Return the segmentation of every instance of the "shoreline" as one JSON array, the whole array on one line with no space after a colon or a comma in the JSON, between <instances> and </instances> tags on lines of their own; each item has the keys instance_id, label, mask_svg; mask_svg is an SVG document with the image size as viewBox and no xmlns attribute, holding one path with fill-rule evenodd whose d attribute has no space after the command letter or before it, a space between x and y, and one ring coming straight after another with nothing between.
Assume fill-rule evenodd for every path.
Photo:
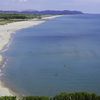
<instances>
[{"instance_id":1,"label":"shoreline","mask_svg":"<svg viewBox=\"0 0 100 100\"><path fill-rule=\"evenodd\" d=\"M13 36L15 32L19 30L27 28L36 26L41 24L51 19L53 19L61 16L63 15L55 15L57 16L53 16L45 17L39 20L35 19L33 19L25 21L14 22L3 25L0 25L0 74L2 72L2 68L5 66L2 64L5 64L5 61L2 55L2 52L5 52L9 46L10 40L11 42L12 34ZM12 96L16 94L17 93L15 93L5 86L1 80L0 78L0 96ZM0 77L2 76L1 74Z\"/></svg>"}]
</instances>

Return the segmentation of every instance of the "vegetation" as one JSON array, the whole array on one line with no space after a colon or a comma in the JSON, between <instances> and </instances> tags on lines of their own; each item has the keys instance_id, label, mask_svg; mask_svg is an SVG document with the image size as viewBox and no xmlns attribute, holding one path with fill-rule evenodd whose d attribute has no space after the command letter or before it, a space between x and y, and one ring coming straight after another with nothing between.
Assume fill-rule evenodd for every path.
<instances>
[{"instance_id":1,"label":"vegetation","mask_svg":"<svg viewBox=\"0 0 100 100\"><path fill-rule=\"evenodd\" d=\"M82 92L78 92L76 93L62 93L53 97L39 96L31 96L23 97L19 99L16 97L8 96L0 97L0 100L100 100L100 96L95 95L97 94L92 93L90 94L91 93Z\"/></svg>"},{"instance_id":2,"label":"vegetation","mask_svg":"<svg viewBox=\"0 0 100 100\"><path fill-rule=\"evenodd\" d=\"M34 14L36 15L30 14L9 14L1 13L0 15L0 19L6 19L4 20L15 19L26 19L39 18L42 16L40 15L38 15Z\"/></svg>"},{"instance_id":3,"label":"vegetation","mask_svg":"<svg viewBox=\"0 0 100 100\"><path fill-rule=\"evenodd\" d=\"M17 98L16 97L6 96L2 96L4 97L0 97L0 100L17 100Z\"/></svg>"},{"instance_id":4,"label":"vegetation","mask_svg":"<svg viewBox=\"0 0 100 100\"><path fill-rule=\"evenodd\" d=\"M41 19L43 17L40 15L33 14L35 15L31 14L12 14L0 13L0 25L3 25L4 24L13 22L17 21L21 21L31 19L38 18L36 19Z\"/></svg>"},{"instance_id":5,"label":"vegetation","mask_svg":"<svg viewBox=\"0 0 100 100\"><path fill-rule=\"evenodd\" d=\"M3 25L8 23L15 22L12 20L0 20L0 25Z\"/></svg>"},{"instance_id":6,"label":"vegetation","mask_svg":"<svg viewBox=\"0 0 100 100\"><path fill-rule=\"evenodd\" d=\"M50 100L50 98L49 97L41 96L42 97L38 96L30 96L28 97L23 97L22 100Z\"/></svg>"},{"instance_id":7,"label":"vegetation","mask_svg":"<svg viewBox=\"0 0 100 100\"><path fill-rule=\"evenodd\" d=\"M68 93L70 94L66 93L61 93L61 94L54 97L53 100L100 100L100 96L95 95L97 94L91 93L93 94L82 92L78 93Z\"/></svg>"}]
</instances>

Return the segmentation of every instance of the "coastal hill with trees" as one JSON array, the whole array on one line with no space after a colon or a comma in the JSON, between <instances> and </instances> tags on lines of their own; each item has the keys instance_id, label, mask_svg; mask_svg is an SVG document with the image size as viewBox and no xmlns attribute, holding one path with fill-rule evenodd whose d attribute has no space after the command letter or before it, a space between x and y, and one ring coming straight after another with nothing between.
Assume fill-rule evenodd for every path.
<instances>
[{"instance_id":1,"label":"coastal hill with trees","mask_svg":"<svg viewBox=\"0 0 100 100\"><path fill-rule=\"evenodd\" d=\"M84 13L80 11L76 11L64 10L59 11L61 10L46 10L42 11L32 10L18 11L4 11L0 10L0 13L7 13L8 15L8 13L12 14L10 13L15 14L33 14L46 15L63 15L76 14L82 14Z\"/></svg>"}]
</instances>

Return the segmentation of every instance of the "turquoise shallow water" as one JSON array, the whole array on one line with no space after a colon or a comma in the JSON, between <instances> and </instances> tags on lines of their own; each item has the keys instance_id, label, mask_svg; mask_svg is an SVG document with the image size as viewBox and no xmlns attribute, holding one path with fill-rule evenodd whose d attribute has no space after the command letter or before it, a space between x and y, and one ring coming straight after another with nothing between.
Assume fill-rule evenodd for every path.
<instances>
[{"instance_id":1,"label":"turquoise shallow water","mask_svg":"<svg viewBox=\"0 0 100 100\"><path fill-rule=\"evenodd\" d=\"M8 60L4 70L3 69L4 75L2 77L5 83L6 84L11 88L23 94L28 95L54 95L60 92L67 91L65 92L82 91L86 91L98 93L100 94L100 15L88 15L84 14L86 15L75 15L65 16L51 20L35 27L32 27L18 31L13 37L12 42L10 46L6 52L5 51L4 55Z\"/></svg>"}]
</instances>

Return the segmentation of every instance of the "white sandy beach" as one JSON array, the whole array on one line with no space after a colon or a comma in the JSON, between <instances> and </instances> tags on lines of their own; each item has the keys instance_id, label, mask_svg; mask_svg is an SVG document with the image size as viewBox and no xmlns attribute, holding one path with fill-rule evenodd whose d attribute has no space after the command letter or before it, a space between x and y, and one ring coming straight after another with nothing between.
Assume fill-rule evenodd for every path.
<instances>
[{"instance_id":1,"label":"white sandy beach","mask_svg":"<svg viewBox=\"0 0 100 100\"><path fill-rule=\"evenodd\" d=\"M32 19L34 20L23 21L10 23L5 25L0 25L0 54L6 45L7 46L8 43L10 42L12 34L16 32L16 31L21 29L26 28L33 26L35 26L41 24L45 22L45 20L36 20ZM10 96L8 95L12 96L13 95L13 91L11 94L11 91L7 88L4 86L3 85L3 84L0 79L0 96ZM48 19L46 20L51 19L58 17L60 16L50 16L52 17L47 17L42 19ZM0 55L0 65L3 61L3 58L1 54Z\"/></svg>"}]
</instances>

